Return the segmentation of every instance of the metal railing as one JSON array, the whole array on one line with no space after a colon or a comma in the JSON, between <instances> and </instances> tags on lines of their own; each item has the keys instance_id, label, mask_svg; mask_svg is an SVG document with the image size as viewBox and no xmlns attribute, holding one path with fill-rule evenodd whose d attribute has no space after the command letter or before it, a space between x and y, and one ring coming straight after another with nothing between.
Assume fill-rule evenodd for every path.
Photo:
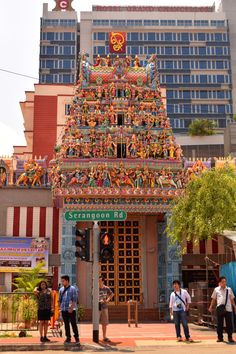
<instances>
[{"instance_id":1,"label":"metal railing","mask_svg":"<svg viewBox=\"0 0 236 354\"><path fill-rule=\"evenodd\" d=\"M28 330L33 331L38 329L37 322L37 300L33 293L6 293L0 293L0 331L17 331Z\"/></svg>"}]
</instances>

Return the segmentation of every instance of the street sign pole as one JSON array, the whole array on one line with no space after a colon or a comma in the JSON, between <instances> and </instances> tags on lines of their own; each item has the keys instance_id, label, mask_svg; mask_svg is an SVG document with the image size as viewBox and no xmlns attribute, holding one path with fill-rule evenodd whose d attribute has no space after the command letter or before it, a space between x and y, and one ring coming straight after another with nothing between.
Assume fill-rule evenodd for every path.
<instances>
[{"instance_id":1,"label":"street sign pole","mask_svg":"<svg viewBox=\"0 0 236 354\"><path fill-rule=\"evenodd\" d=\"M93 298L93 308L92 312L93 322L93 341L97 343L99 343L99 294L99 237L100 229L97 221L94 221L93 232Z\"/></svg>"}]
</instances>

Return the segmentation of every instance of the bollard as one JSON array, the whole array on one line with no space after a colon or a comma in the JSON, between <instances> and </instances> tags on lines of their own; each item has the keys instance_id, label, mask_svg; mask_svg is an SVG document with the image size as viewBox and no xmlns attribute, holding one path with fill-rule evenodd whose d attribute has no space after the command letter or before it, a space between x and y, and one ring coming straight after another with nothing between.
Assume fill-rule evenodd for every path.
<instances>
[{"instance_id":1,"label":"bollard","mask_svg":"<svg viewBox=\"0 0 236 354\"><path fill-rule=\"evenodd\" d=\"M137 326L138 328L138 302L134 300L130 300L127 302L128 308L128 325L130 328L131 323L134 323L136 328ZM134 316L131 315L133 314Z\"/></svg>"}]
</instances>

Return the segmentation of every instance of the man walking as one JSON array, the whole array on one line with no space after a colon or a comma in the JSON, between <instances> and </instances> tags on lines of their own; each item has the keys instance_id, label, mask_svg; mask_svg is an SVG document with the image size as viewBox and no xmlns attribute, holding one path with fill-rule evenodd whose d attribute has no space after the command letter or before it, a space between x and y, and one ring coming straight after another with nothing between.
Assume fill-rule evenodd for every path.
<instances>
[{"instance_id":1,"label":"man walking","mask_svg":"<svg viewBox=\"0 0 236 354\"><path fill-rule=\"evenodd\" d=\"M109 324L108 309L108 304L109 302L112 298L114 294L113 293L110 288L104 285L104 280L105 280L101 275L99 278L99 305L100 321L102 325L103 337L103 341L106 342L110 342L106 335L107 329L107 325Z\"/></svg>"},{"instance_id":2,"label":"man walking","mask_svg":"<svg viewBox=\"0 0 236 354\"><path fill-rule=\"evenodd\" d=\"M171 318L173 317L175 325L177 339L178 343L182 341L181 330L180 324L182 323L186 340L186 341L190 342L194 342L193 341L190 337L187 319L187 312L189 309L189 305L191 302L191 298L189 294L186 290L182 289L181 289L179 280L174 280L172 284L173 286L174 291L171 293L170 298L170 302L169 306L170 310L170 314Z\"/></svg>"},{"instance_id":3,"label":"man walking","mask_svg":"<svg viewBox=\"0 0 236 354\"><path fill-rule=\"evenodd\" d=\"M213 307L216 303L217 328L217 335L218 337L217 342L223 342L223 334L224 318L226 322L226 331L228 335L228 340L231 344L235 342L232 337L233 331L233 314L232 309L233 307L236 314L236 308L234 300L234 295L232 290L226 284L226 278L222 276L219 280L219 286L215 288L211 297L212 299L209 309L210 313L213 311Z\"/></svg>"},{"instance_id":4,"label":"man walking","mask_svg":"<svg viewBox=\"0 0 236 354\"><path fill-rule=\"evenodd\" d=\"M71 342L70 323L71 325L73 330L75 341L76 343L80 344L79 338L78 327L77 329L76 317L77 299L78 295L76 290L75 287L70 285L70 279L68 275L65 275L61 277L62 285L64 285L60 288L59 293L59 305L64 323L66 336L65 344L71 343Z\"/></svg>"}]
</instances>

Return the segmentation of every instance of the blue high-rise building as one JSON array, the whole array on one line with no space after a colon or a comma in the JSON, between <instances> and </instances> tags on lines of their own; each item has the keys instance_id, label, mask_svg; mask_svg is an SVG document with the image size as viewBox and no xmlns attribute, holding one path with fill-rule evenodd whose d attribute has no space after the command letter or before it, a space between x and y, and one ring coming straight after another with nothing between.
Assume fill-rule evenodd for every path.
<instances>
[{"instance_id":1,"label":"blue high-rise building","mask_svg":"<svg viewBox=\"0 0 236 354\"><path fill-rule=\"evenodd\" d=\"M231 62L230 27L226 12L219 10L214 5L207 7L162 7L140 6L94 6L92 12L81 12L81 48L85 48L93 59L99 54L103 56L109 54L108 37L110 31L125 31L127 35L127 45L126 54L133 56L138 55L141 60L141 64L145 63L152 54L157 53L159 61L160 84L167 87L167 112L175 132L185 132L193 120L199 118L213 120L218 128L223 128L233 119Z\"/></svg>"},{"instance_id":2,"label":"blue high-rise building","mask_svg":"<svg viewBox=\"0 0 236 354\"><path fill-rule=\"evenodd\" d=\"M43 4L43 15L41 19L40 36L40 56L39 79L39 83L56 84L74 84L76 79L77 61L79 42L79 26L76 12L72 10L68 11L60 11L60 8L52 11L48 11L48 4Z\"/></svg>"},{"instance_id":3,"label":"blue high-rise building","mask_svg":"<svg viewBox=\"0 0 236 354\"><path fill-rule=\"evenodd\" d=\"M159 61L160 84L167 88L167 112L175 132L186 132L192 121L197 118L213 120L217 128L225 128L228 122L232 121L236 110L236 106L233 100L236 83L236 50L234 42L236 31L236 1L230 0L221 0L219 4L206 7L168 7L138 6L93 6L92 11L81 12L80 23L78 23L77 14L73 9L60 9L60 4L72 2L57 0L57 8L48 12L48 5L44 3L43 14L41 21L40 57L39 83L66 84L74 84L76 79L77 63L78 54L80 49L86 51L89 55L89 60L94 61L98 54L105 56L109 53L108 36L111 31L126 31L127 37L126 55L139 56L143 65L154 52L158 55Z\"/></svg>"}]
</instances>

